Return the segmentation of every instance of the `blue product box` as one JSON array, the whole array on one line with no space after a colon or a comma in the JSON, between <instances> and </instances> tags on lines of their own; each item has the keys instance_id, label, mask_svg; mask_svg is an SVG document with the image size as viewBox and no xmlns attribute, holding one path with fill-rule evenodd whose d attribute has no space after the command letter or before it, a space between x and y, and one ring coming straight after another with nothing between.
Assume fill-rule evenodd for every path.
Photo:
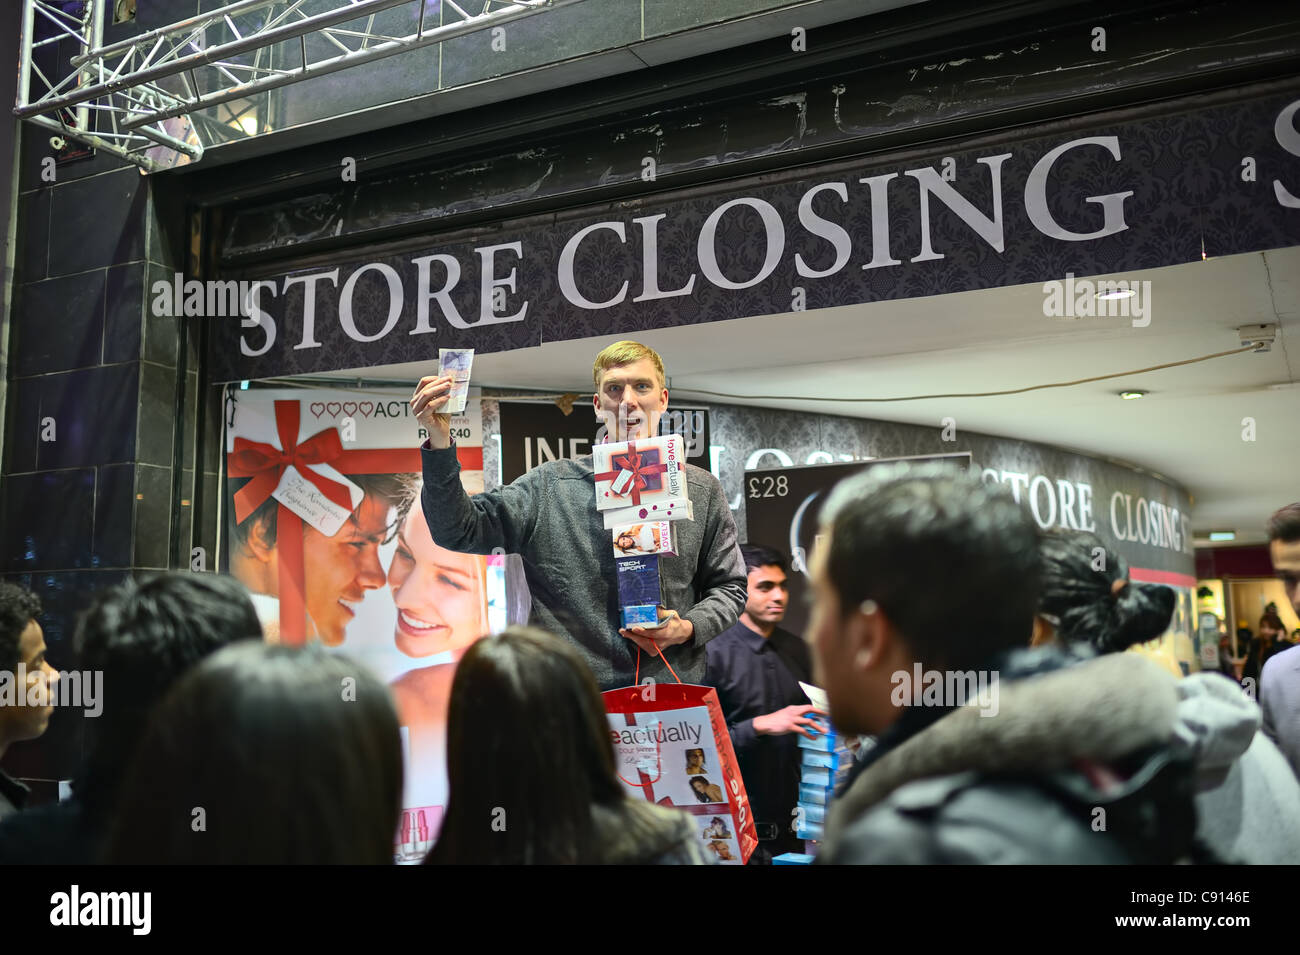
<instances>
[{"instance_id":1,"label":"blue product box","mask_svg":"<svg viewBox=\"0 0 1300 955\"><path fill-rule=\"evenodd\" d=\"M801 763L803 767L813 767L824 768L837 772L842 772L845 768L853 766L854 759L851 753L846 750L842 751L824 753L806 749L801 755Z\"/></svg>"},{"instance_id":2,"label":"blue product box","mask_svg":"<svg viewBox=\"0 0 1300 955\"><path fill-rule=\"evenodd\" d=\"M833 788L847 775L850 768L846 765L842 771L833 771L825 768L804 766L801 771L801 784Z\"/></svg>"},{"instance_id":3,"label":"blue product box","mask_svg":"<svg viewBox=\"0 0 1300 955\"><path fill-rule=\"evenodd\" d=\"M798 804L803 805L807 804L824 805L830 801L833 796L834 790L830 787L808 784L801 784L799 788Z\"/></svg>"},{"instance_id":4,"label":"blue product box","mask_svg":"<svg viewBox=\"0 0 1300 955\"><path fill-rule=\"evenodd\" d=\"M772 862L773 865L810 865L814 861L815 856L805 853L796 853L790 852L773 857Z\"/></svg>"},{"instance_id":5,"label":"blue product box","mask_svg":"<svg viewBox=\"0 0 1300 955\"><path fill-rule=\"evenodd\" d=\"M798 745L801 749L822 752L848 751L842 737L832 731L825 731L817 734L814 738L810 739L801 735L798 738Z\"/></svg>"},{"instance_id":6,"label":"blue product box","mask_svg":"<svg viewBox=\"0 0 1300 955\"><path fill-rule=\"evenodd\" d=\"M658 555L622 558L616 560L618 592L623 626L656 626L658 622L658 606L662 603L659 572Z\"/></svg>"},{"instance_id":7,"label":"blue product box","mask_svg":"<svg viewBox=\"0 0 1300 955\"><path fill-rule=\"evenodd\" d=\"M824 831L821 825L811 823L796 830L796 836L801 839L818 841L822 839Z\"/></svg>"},{"instance_id":8,"label":"blue product box","mask_svg":"<svg viewBox=\"0 0 1300 955\"><path fill-rule=\"evenodd\" d=\"M796 805L802 811L803 817L807 822L820 825L825 823L825 816L827 809L826 805L808 804L801 802Z\"/></svg>"},{"instance_id":9,"label":"blue product box","mask_svg":"<svg viewBox=\"0 0 1300 955\"><path fill-rule=\"evenodd\" d=\"M636 627L657 627L659 621L658 614L658 604L645 604L644 605L624 606L620 608L623 628Z\"/></svg>"}]
</instances>

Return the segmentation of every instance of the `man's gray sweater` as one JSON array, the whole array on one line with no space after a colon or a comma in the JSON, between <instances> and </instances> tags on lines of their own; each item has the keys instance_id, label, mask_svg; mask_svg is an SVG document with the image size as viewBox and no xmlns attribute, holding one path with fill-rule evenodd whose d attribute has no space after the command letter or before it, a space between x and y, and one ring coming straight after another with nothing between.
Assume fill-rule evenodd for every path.
<instances>
[{"instance_id":1,"label":"man's gray sweater","mask_svg":"<svg viewBox=\"0 0 1300 955\"><path fill-rule=\"evenodd\" d=\"M461 485L455 448L436 450L422 447L424 483L421 502L434 542L456 552L486 554L496 548L521 555L532 599L531 624L568 638L586 658L602 690L633 684L638 646L619 634L620 615L612 537L597 509L591 455L542 464L506 486L470 497ZM705 643L735 623L746 602L747 578L734 523L721 486L712 473L687 464L688 491L696 519L676 521L677 554L659 556L663 605L693 623L694 637L665 651L666 660L684 683L701 683L706 665ZM675 682L659 657L640 653L640 680Z\"/></svg>"}]
</instances>

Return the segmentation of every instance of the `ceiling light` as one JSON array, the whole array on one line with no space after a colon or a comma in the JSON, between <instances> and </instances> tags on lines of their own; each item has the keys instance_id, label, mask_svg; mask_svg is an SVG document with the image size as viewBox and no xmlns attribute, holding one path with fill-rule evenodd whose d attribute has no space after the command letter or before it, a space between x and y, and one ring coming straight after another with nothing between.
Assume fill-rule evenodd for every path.
<instances>
[{"instance_id":1,"label":"ceiling light","mask_svg":"<svg viewBox=\"0 0 1300 955\"><path fill-rule=\"evenodd\" d=\"M237 126L247 135L251 137L257 135L258 131L258 121L256 116L246 116L241 118L237 122Z\"/></svg>"},{"instance_id":2,"label":"ceiling light","mask_svg":"<svg viewBox=\"0 0 1300 955\"><path fill-rule=\"evenodd\" d=\"M1130 390L1128 391L1122 391L1118 393L1121 398L1125 400L1130 400L1139 399L1145 396L1147 393L1143 391L1135 390Z\"/></svg>"},{"instance_id":3,"label":"ceiling light","mask_svg":"<svg viewBox=\"0 0 1300 955\"><path fill-rule=\"evenodd\" d=\"M1136 289L1116 289L1098 293L1095 297L1099 300L1110 300L1131 298L1137 294Z\"/></svg>"},{"instance_id":4,"label":"ceiling light","mask_svg":"<svg viewBox=\"0 0 1300 955\"><path fill-rule=\"evenodd\" d=\"M1220 531L1216 532L1210 532L1208 536L1210 541L1230 541L1235 540L1235 532L1229 531Z\"/></svg>"}]
</instances>

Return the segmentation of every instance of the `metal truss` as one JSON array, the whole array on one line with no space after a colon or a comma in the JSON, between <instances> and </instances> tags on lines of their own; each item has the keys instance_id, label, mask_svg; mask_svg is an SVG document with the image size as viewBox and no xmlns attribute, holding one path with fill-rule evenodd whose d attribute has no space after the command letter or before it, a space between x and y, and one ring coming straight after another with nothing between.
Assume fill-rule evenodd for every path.
<instances>
[{"instance_id":1,"label":"metal truss","mask_svg":"<svg viewBox=\"0 0 1300 955\"><path fill-rule=\"evenodd\" d=\"M104 15L112 0L24 0L16 115L153 172L202 159L204 146L257 135L270 127L258 113L258 94L560 8L583 0L336 0L238 0L202 14L103 46ZM76 52L61 61L67 74L53 80L37 65L45 47L70 40ZM376 14L402 7L387 20L401 19L403 35L390 35L376 28Z\"/></svg>"}]
</instances>

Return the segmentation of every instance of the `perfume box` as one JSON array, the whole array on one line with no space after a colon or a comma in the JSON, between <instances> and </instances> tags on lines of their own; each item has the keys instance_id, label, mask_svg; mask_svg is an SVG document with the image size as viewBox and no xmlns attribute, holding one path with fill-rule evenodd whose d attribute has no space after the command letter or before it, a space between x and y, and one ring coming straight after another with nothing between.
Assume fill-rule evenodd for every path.
<instances>
[{"instance_id":1,"label":"perfume box","mask_svg":"<svg viewBox=\"0 0 1300 955\"><path fill-rule=\"evenodd\" d=\"M593 449L593 462L597 511L660 506L672 503L683 504L688 501L684 451L681 436L675 434L652 438L596 445ZM619 523L629 523L638 519L634 517ZM656 521L662 517L650 517Z\"/></svg>"},{"instance_id":2,"label":"perfume box","mask_svg":"<svg viewBox=\"0 0 1300 955\"><path fill-rule=\"evenodd\" d=\"M693 520L693 503L688 499L658 504L648 504L602 511L603 527L608 530L635 523L648 521L659 522L671 522L679 520Z\"/></svg>"},{"instance_id":3,"label":"perfume box","mask_svg":"<svg viewBox=\"0 0 1300 955\"><path fill-rule=\"evenodd\" d=\"M658 555L616 558L617 578L620 608L623 627L655 627L659 625L658 608L662 601L659 574Z\"/></svg>"},{"instance_id":4,"label":"perfume box","mask_svg":"<svg viewBox=\"0 0 1300 955\"><path fill-rule=\"evenodd\" d=\"M655 521L621 525L612 530L614 558L656 555L676 555L676 547L674 521Z\"/></svg>"}]
</instances>

